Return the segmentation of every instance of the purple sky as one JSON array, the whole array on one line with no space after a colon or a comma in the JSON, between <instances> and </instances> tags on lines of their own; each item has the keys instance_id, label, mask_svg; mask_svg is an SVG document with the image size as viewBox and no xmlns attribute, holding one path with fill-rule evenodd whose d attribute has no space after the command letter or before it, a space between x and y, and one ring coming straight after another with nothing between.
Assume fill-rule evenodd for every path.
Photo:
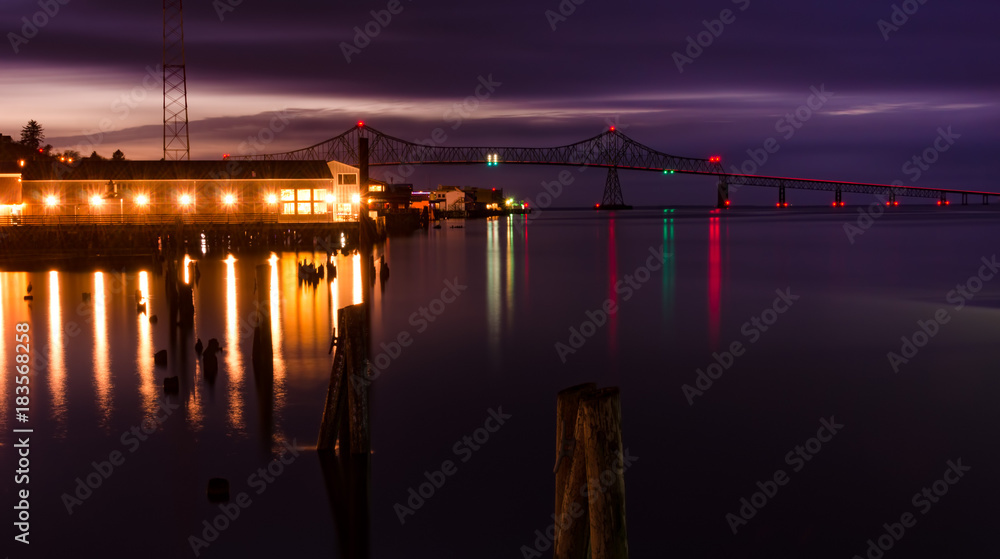
<instances>
[{"instance_id":1,"label":"purple sky","mask_svg":"<svg viewBox=\"0 0 1000 559\"><path fill-rule=\"evenodd\" d=\"M1000 35L994 31L1000 8L995 1L910 0L905 7L916 10L897 30L881 30L878 20L892 21L893 2L848 1L817 3L752 0L722 0L712 3L646 1L564 0L576 10L558 22L545 11L561 11L556 0L474 3L451 1L428 3L403 0L390 20L369 43L347 61L342 49L389 1L264 3L247 0L187 2L185 23L192 158L211 159L237 152L281 111L290 121L264 150L283 151L305 147L341 133L360 119L383 131L410 140L428 139L437 127L446 131L448 145L562 145L595 135L614 122L629 136L660 151L697 157L721 154L726 167L739 166L770 137L781 147L756 172L762 174L992 190L1000 189L989 170L1000 135ZM10 37L41 9L37 0L6 0L0 7L0 26L6 37L0 54L0 133L16 136L28 118L40 121L55 149L95 149L106 157L120 147L131 160L162 157L162 87L158 80L162 45L162 10L159 2L69 1L25 42ZM421 189L441 183L504 187L520 196L534 196L543 181L555 180L559 168L459 167L423 167L410 179ZM712 180L622 172L626 201L634 204L713 203ZM589 204L599 199L605 178L600 170L582 173L557 205ZM679 71L675 56L727 8L732 13L716 38ZM834 93L790 136L780 120L807 102L813 86ZM905 164L935 144L938 128L960 135L919 177ZM453 108L475 93L481 75L500 83L488 100L467 103L470 110L459 121ZM774 191L749 187L734 196L735 202L764 203L776 197ZM829 194L792 193L791 200L824 202ZM220 16L218 6L240 3Z\"/></svg>"}]
</instances>

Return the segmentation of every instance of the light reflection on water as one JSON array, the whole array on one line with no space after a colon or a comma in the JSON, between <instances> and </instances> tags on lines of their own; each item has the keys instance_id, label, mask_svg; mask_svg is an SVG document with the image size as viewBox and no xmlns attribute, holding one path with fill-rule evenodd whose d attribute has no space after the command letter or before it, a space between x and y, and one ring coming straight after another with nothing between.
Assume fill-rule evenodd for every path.
<instances>
[{"instance_id":1,"label":"light reflection on water","mask_svg":"<svg viewBox=\"0 0 1000 559\"><path fill-rule=\"evenodd\" d=\"M62 437L92 433L94 424L109 432L129 428L132 420L159 414L164 376L181 375L180 401L186 427L192 431L220 430L242 439L249 435L248 414L254 401L249 353L252 346L254 258L228 258L222 261L201 260L202 269L211 268L195 288L195 323L187 332L170 319L167 299L156 295L164 289L164 277L145 269L125 273L102 271L80 273L52 270L41 275L23 272L0 272L0 423L6 427L12 408L13 326L19 319L30 322L34 381L45 385L32 392L32 419L45 422L46 436ZM339 278L327 277L320 288L298 282L296 254L285 253L260 261L269 267L268 299L273 356L272 430L275 445L287 438L281 430L290 384L297 377L313 382L328 379L328 343L337 324L336 309L347 302L361 302L361 256L334 256ZM206 344L218 325L224 328L224 354L220 355L220 383L224 398L215 403L200 360L193 353L194 340L201 337ZM36 280L34 293L45 314L31 316L31 301L22 301L30 279ZM193 281L193 261L185 257L178 267L178 280ZM163 348L168 350L168 367L155 366L154 354ZM326 262L322 256L312 255L315 262Z\"/></svg>"},{"instance_id":2,"label":"light reflection on water","mask_svg":"<svg viewBox=\"0 0 1000 559\"><path fill-rule=\"evenodd\" d=\"M100 410L101 422L102 427L108 428L111 416L112 402L112 387L107 324L107 314L104 276L103 272L94 272L94 285L91 297L93 304L94 334L94 381Z\"/></svg>"},{"instance_id":3,"label":"light reflection on water","mask_svg":"<svg viewBox=\"0 0 1000 559\"><path fill-rule=\"evenodd\" d=\"M50 271L48 275L49 293L49 356L48 360L49 374L49 389L52 396L51 402L53 418L56 424L55 436L61 438L66 437L66 415L67 411L66 394L66 378L65 357L63 345L62 309L60 299L60 292L59 271Z\"/></svg>"},{"instance_id":4,"label":"light reflection on water","mask_svg":"<svg viewBox=\"0 0 1000 559\"><path fill-rule=\"evenodd\" d=\"M146 314L139 313L137 308L138 349L136 357L137 371L140 379L139 390L142 401L142 408L146 414L153 414L156 409L156 389L154 385L154 352L151 325ZM139 295L136 301L137 305L146 304L147 314L153 306L150 297L149 276L148 271L140 271L139 276Z\"/></svg>"},{"instance_id":5,"label":"light reflection on water","mask_svg":"<svg viewBox=\"0 0 1000 559\"><path fill-rule=\"evenodd\" d=\"M9 413L7 405L8 399L8 385L10 381L8 378L9 371L14 371L12 364L8 370L7 349L6 341L7 337L7 323L11 324L13 329L13 321L8 322L8 318L5 312L5 298L7 283L4 274L0 274L0 428L6 430L6 419ZM29 348L31 335L29 330Z\"/></svg>"},{"instance_id":6,"label":"light reflection on water","mask_svg":"<svg viewBox=\"0 0 1000 559\"><path fill-rule=\"evenodd\" d=\"M229 407L228 416L231 427L238 432L243 433L246 428L243 417L244 410L243 383L244 373L240 349L240 323L237 312L237 281L235 264L237 260L231 255L225 260L226 266L226 290L225 361L228 374L228 383Z\"/></svg>"},{"instance_id":7,"label":"light reflection on water","mask_svg":"<svg viewBox=\"0 0 1000 559\"><path fill-rule=\"evenodd\" d=\"M273 254L268 261L270 273L269 290L269 308L272 340L274 385L273 390L273 416L275 420L274 432L281 433L280 426L283 411L285 406L287 393L287 373L285 361L283 355L283 342L281 322L281 289L278 266L280 262L278 256ZM275 444L280 443L275 437Z\"/></svg>"},{"instance_id":8,"label":"light reflection on water","mask_svg":"<svg viewBox=\"0 0 1000 559\"><path fill-rule=\"evenodd\" d=\"M499 245L499 222L494 219L489 219L486 225L487 229L487 254L486 258L487 274L487 301L486 318L488 322L488 333L491 359L495 364L500 358L500 338L501 332L500 323L502 319L501 312L501 255Z\"/></svg>"},{"instance_id":9,"label":"light reflection on water","mask_svg":"<svg viewBox=\"0 0 1000 559\"><path fill-rule=\"evenodd\" d=\"M718 349L719 345L721 302L721 269L719 221L719 217L710 217L709 222L708 269L707 273L708 283L709 344L712 349Z\"/></svg>"}]
</instances>

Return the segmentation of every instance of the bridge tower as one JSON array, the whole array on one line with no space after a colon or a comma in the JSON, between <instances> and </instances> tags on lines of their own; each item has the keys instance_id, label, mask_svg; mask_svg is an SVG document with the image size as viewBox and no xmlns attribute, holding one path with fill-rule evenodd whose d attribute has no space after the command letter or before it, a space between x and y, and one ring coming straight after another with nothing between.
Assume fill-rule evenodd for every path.
<instances>
[{"instance_id":1,"label":"bridge tower","mask_svg":"<svg viewBox=\"0 0 1000 559\"><path fill-rule=\"evenodd\" d=\"M622 137L613 125L605 134L600 146L601 154L609 165L602 201L598 208L604 210L613 210L632 209L624 201L618 171L618 167L624 147Z\"/></svg>"},{"instance_id":2,"label":"bridge tower","mask_svg":"<svg viewBox=\"0 0 1000 559\"><path fill-rule=\"evenodd\" d=\"M624 202L617 167L611 167L608 171L606 182L601 204L601 209L625 209L630 208Z\"/></svg>"},{"instance_id":3,"label":"bridge tower","mask_svg":"<svg viewBox=\"0 0 1000 559\"><path fill-rule=\"evenodd\" d=\"M164 129L163 156L165 160L190 160L188 118L182 0L164 0L163 5L164 20L163 39L163 53Z\"/></svg>"}]
</instances>

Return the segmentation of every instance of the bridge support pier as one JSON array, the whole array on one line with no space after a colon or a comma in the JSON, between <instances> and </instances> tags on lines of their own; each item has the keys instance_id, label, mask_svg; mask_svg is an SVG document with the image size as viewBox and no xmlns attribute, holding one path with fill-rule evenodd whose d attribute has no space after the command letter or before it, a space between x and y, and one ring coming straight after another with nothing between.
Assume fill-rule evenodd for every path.
<instances>
[{"instance_id":1,"label":"bridge support pier","mask_svg":"<svg viewBox=\"0 0 1000 559\"><path fill-rule=\"evenodd\" d=\"M891 190L888 197L887 206L894 206L899 204L896 201L896 194L894 190Z\"/></svg>"},{"instance_id":2,"label":"bridge support pier","mask_svg":"<svg viewBox=\"0 0 1000 559\"><path fill-rule=\"evenodd\" d=\"M982 203L984 205L989 205L989 200L988 195L983 195L982 200L983 200Z\"/></svg>"},{"instance_id":3,"label":"bridge support pier","mask_svg":"<svg viewBox=\"0 0 1000 559\"><path fill-rule=\"evenodd\" d=\"M966 193L962 193L961 196L961 204L963 205L967 205L968 203L968 194Z\"/></svg>"},{"instance_id":4,"label":"bridge support pier","mask_svg":"<svg viewBox=\"0 0 1000 559\"><path fill-rule=\"evenodd\" d=\"M610 167L608 171L603 197L599 209L611 210L630 209L632 208L624 203L617 167Z\"/></svg>"},{"instance_id":5,"label":"bridge support pier","mask_svg":"<svg viewBox=\"0 0 1000 559\"><path fill-rule=\"evenodd\" d=\"M844 204L842 198L842 192L839 188L835 192L835 199L834 206L839 207L843 206Z\"/></svg>"},{"instance_id":6,"label":"bridge support pier","mask_svg":"<svg viewBox=\"0 0 1000 559\"><path fill-rule=\"evenodd\" d=\"M938 205L943 206L948 205L949 203L947 199L947 196L945 192L941 192L939 198L939 200Z\"/></svg>"},{"instance_id":7,"label":"bridge support pier","mask_svg":"<svg viewBox=\"0 0 1000 559\"><path fill-rule=\"evenodd\" d=\"M779 186L778 198L778 202L777 207L787 207L785 185Z\"/></svg>"},{"instance_id":8,"label":"bridge support pier","mask_svg":"<svg viewBox=\"0 0 1000 559\"><path fill-rule=\"evenodd\" d=\"M718 185L718 189L717 208L721 209L728 208L730 204L729 195L729 186L728 181L724 178L720 178Z\"/></svg>"}]
</instances>

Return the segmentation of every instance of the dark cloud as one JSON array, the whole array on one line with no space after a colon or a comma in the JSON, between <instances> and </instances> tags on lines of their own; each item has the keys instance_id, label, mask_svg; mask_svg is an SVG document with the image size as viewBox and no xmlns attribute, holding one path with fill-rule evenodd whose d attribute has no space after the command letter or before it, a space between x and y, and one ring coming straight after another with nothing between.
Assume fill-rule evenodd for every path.
<instances>
[{"instance_id":1,"label":"dark cloud","mask_svg":"<svg viewBox=\"0 0 1000 559\"><path fill-rule=\"evenodd\" d=\"M805 102L812 87L824 84L837 94L762 167L760 172L876 181L901 179L901 164L932 141L937 127L953 125L964 137L921 181L991 189L991 176L985 168L997 139L1000 37L994 29L1000 10L996 2L928 0L885 40L878 20L891 21L894 3L737 0L710 3L586 0L562 19L546 17L573 3L556 1L487 3L402 1L387 26L371 22L390 6L388 1L265 3L245 1L220 14L212 2L188 2L185 9L192 145L197 158L235 151L265 125L270 110L294 111L296 117L268 146L280 151L305 147L342 132L361 117L387 133L414 140L425 138L440 126L451 144L561 145L594 135L616 118L635 139L661 150L694 157L718 152L737 165L775 131L776 121ZM107 100L94 101L103 110L161 60L161 6L94 0L69 3L15 55L5 44L0 67L13 80L43 70L52 76L48 87L64 90L67 100L75 98L65 76L79 77L80 87L107 82ZM161 141L154 94L150 100L103 138L104 143L153 158ZM30 118L40 119L66 148L81 139L80 126L61 123L63 115L20 94L9 103L17 112L0 115L0 129L6 133ZM679 72L673 56L715 23L724 9L731 9L734 20ZM504 84L456 127L447 110L474 94L480 75ZM14 33L39 8L36 2L14 0L0 7L0 28ZM656 195L657 179L627 176L626 194ZM530 169L503 172L528 191L547 178ZM347 62L342 50L366 27L379 33ZM426 170L414 179L457 175L469 183L484 179L469 170ZM597 194L589 192L578 199L588 202Z\"/></svg>"}]
</instances>

